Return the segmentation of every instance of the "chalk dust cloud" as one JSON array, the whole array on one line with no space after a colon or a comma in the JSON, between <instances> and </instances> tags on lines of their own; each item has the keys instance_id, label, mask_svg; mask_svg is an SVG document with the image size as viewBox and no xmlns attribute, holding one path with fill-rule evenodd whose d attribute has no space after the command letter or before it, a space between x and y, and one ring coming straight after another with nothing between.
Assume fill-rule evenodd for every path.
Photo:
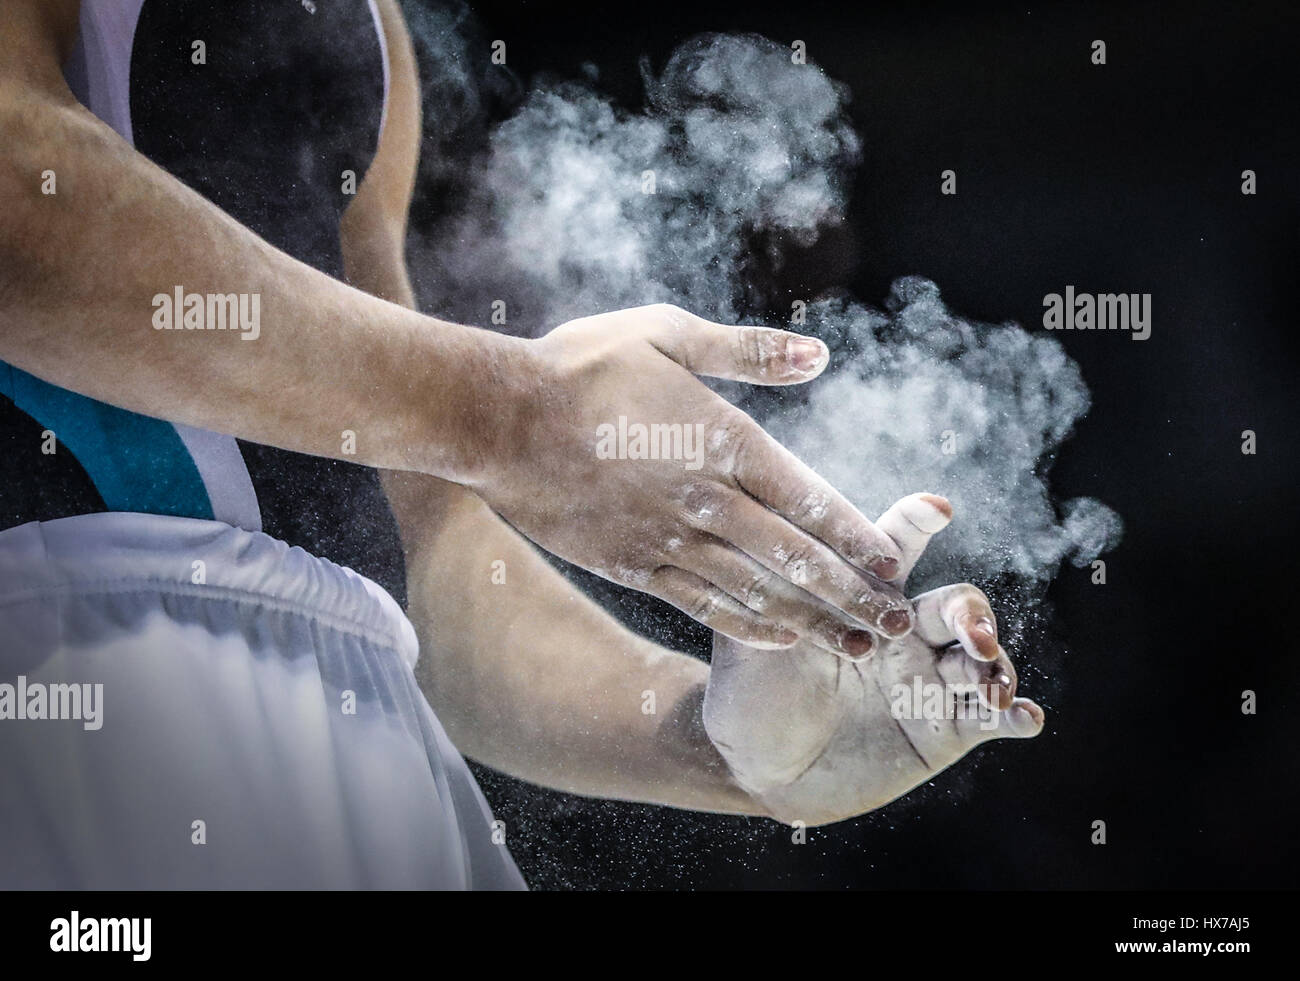
<instances>
[{"instance_id":1,"label":"chalk dust cloud","mask_svg":"<svg viewBox=\"0 0 1300 981\"><path fill-rule=\"evenodd\" d=\"M528 92L507 72L470 56L490 46L461 10L446 7L414 18L426 76L426 126L447 154L425 165L443 188L454 188L455 204L412 243L421 292L432 311L487 325L493 300L504 300L511 332L535 335L575 316L666 300L718 321L780 323L751 311L746 301L762 290L755 278L781 256L755 253L775 242L811 246L824 229L844 220L850 178L865 155L889 153L889 146L862 146L845 113L850 93L813 64L792 65L789 47L755 35L707 35L686 40L658 70L644 62L645 104L631 112L601 92L595 67L581 80L543 81ZM825 376L796 394L719 386L872 517L913 490L935 491L952 499L958 517L934 542L913 579L918 588L967 579L998 590L1010 640L1034 625L1037 602L1063 562L1084 567L1121 538L1121 518L1099 500L1054 498L1047 479L1053 457L1089 406L1089 392L1076 365L1053 337L1011 324L976 324L947 308L934 282L901 275L879 309L849 294L808 301L806 323L795 328L825 339L834 354ZM514 107L506 120L488 126L485 106L505 90Z\"/></svg>"}]
</instances>

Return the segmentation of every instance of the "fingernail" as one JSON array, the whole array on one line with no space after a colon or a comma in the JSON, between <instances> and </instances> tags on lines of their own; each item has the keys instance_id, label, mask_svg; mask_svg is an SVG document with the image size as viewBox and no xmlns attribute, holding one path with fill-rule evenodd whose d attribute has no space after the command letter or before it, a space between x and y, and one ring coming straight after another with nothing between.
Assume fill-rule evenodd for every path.
<instances>
[{"instance_id":1,"label":"fingernail","mask_svg":"<svg viewBox=\"0 0 1300 981\"><path fill-rule=\"evenodd\" d=\"M995 642L997 637L996 628L995 624L986 617L980 617L968 626L968 631L973 634L978 633Z\"/></svg>"},{"instance_id":2,"label":"fingernail","mask_svg":"<svg viewBox=\"0 0 1300 981\"><path fill-rule=\"evenodd\" d=\"M897 560L891 557L882 557L872 561L867 568L880 579L888 581L893 579L897 576L899 568L899 564Z\"/></svg>"},{"instance_id":3,"label":"fingernail","mask_svg":"<svg viewBox=\"0 0 1300 981\"><path fill-rule=\"evenodd\" d=\"M922 493L919 497L940 513L944 519L951 520L953 512L950 502L945 498L941 496L929 493Z\"/></svg>"},{"instance_id":4,"label":"fingernail","mask_svg":"<svg viewBox=\"0 0 1300 981\"><path fill-rule=\"evenodd\" d=\"M927 535L935 534L947 526L952 519L952 507L946 499L932 494L914 494L897 503L904 517L920 531Z\"/></svg>"},{"instance_id":5,"label":"fingernail","mask_svg":"<svg viewBox=\"0 0 1300 981\"><path fill-rule=\"evenodd\" d=\"M842 644L844 651L854 658L861 658L868 654L874 645L874 639L871 634L865 631L851 630L844 634Z\"/></svg>"},{"instance_id":6,"label":"fingernail","mask_svg":"<svg viewBox=\"0 0 1300 981\"><path fill-rule=\"evenodd\" d=\"M795 335L787 343L787 357L791 365L798 371L802 373L809 373L820 369L829 360L829 351L822 342L814 338Z\"/></svg>"},{"instance_id":7,"label":"fingernail","mask_svg":"<svg viewBox=\"0 0 1300 981\"><path fill-rule=\"evenodd\" d=\"M996 625L986 617L975 618L972 614L964 614L955 624L959 637L965 647L974 655L985 661L993 661L997 658L996 641ZM992 641L995 649L991 650L981 650L980 640ZM988 647L987 642L983 647Z\"/></svg>"},{"instance_id":8,"label":"fingernail","mask_svg":"<svg viewBox=\"0 0 1300 981\"><path fill-rule=\"evenodd\" d=\"M892 610L885 613L880 620L881 627L891 636L900 637L907 633L911 628L912 624L910 614L903 610Z\"/></svg>"}]
</instances>

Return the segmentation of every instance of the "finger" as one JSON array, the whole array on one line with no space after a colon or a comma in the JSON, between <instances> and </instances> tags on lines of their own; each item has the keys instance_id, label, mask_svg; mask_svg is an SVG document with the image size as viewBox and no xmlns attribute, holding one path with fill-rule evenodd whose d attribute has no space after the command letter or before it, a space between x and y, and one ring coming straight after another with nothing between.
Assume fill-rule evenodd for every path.
<instances>
[{"instance_id":1,"label":"finger","mask_svg":"<svg viewBox=\"0 0 1300 981\"><path fill-rule=\"evenodd\" d=\"M1017 698L1010 709L1002 715L1005 725L1001 735L1012 738L1032 738L1040 733L1045 723L1045 714L1043 709L1033 701L1023 698Z\"/></svg>"},{"instance_id":2,"label":"finger","mask_svg":"<svg viewBox=\"0 0 1300 981\"><path fill-rule=\"evenodd\" d=\"M897 575L892 581L901 586L923 552L931 537L948 525L952 518L952 507L945 498L932 494L920 493L907 496L892 505L875 523L877 529L891 538L897 545L901 554Z\"/></svg>"},{"instance_id":3,"label":"finger","mask_svg":"<svg viewBox=\"0 0 1300 981\"><path fill-rule=\"evenodd\" d=\"M806 382L820 374L830 359L828 349L820 340L783 330L754 326L733 326L710 322L671 304L659 304L631 311L646 319L645 337L660 352L695 374L761 385L784 385Z\"/></svg>"},{"instance_id":4,"label":"finger","mask_svg":"<svg viewBox=\"0 0 1300 981\"><path fill-rule=\"evenodd\" d=\"M1043 709L1030 699L1017 697L1007 710L994 713L992 717L978 722L961 722L957 728L972 746L993 739L1008 738L1033 738L1041 732L1045 723L1045 714Z\"/></svg>"},{"instance_id":5,"label":"finger","mask_svg":"<svg viewBox=\"0 0 1300 981\"><path fill-rule=\"evenodd\" d=\"M732 546L717 542L704 544L691 553L691 569L703 579L716 585L730 596L766 619L790 629L806 640L836 655L856 662L867 657L876 644L872 634L845 621L840 613Z\"/></svg>"},{"instance_id":6,"label":"finger","mask_svg":"<svg viewBox=\"0 0 1300 981\"><path fill-rule=\"evenodd\" d=\"M897 580L902 559L899 546L821 477L755 424L751 427L737 427L736 431L717 440L720 464L747 494L832 550L846 563L886 581Z\"/></svg>"},{"instance_id":7,"label":"finger","mask_svg":"<svg viewBox=\"0 0 1300 981\"><path fill-rule=\"evenodd\" d=\"M784 580L869 628L889 637L904 637L912 627L911 605L897 589L868 576L839 557L828 546L795 527L742 492L713 482L694 486L686 498L687 521L695 527L739 549Z\"/></svg>"},{"instance_id":8,"label":"finger","mask_svg":"<svg viewBox=\"0 0 1300 981\"><path fill-rule=\"evenodd\" d=\"M1012 705L1018 680L1016 671L1005 651L1000 649L995 659L987 661L972 659L962 647L952 646L940 652L936 659L936 671L947 686L952 686L954 691L963 690L977 697L981 703L992 709L1005 710Z\"/></svg>"},{"instance_id":9,"label":"finger","mask_svg":"<svg viewBox=\"0 0 1300 981\"><path fill-rule=\"evenodd\" d=\"M995 659L999 653L996 620L986 597L975 585L958 584L939 588L916 597L914 601L917 636L933 647L945 647L956 640L971 657L986 661Z\"/></svg>"},{"instance_id":10,"label":"finger","mask_svg":"<svg viewBox=\"0 0 1300 981\"><path fill-rule=\"evenodd\" d=\"M646 590L719 633L755 647L774 649L789 647L798 641L798 635L743 605L713 584L686 570L663 565L650 576Z\"/></svg>"}]
</instances>

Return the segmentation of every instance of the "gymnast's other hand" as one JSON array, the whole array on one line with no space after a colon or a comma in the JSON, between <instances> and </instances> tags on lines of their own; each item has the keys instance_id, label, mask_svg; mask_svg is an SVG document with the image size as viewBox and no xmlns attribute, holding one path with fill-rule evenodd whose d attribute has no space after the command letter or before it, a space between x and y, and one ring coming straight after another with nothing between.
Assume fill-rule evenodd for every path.
<instances>
[{"instance_id":1,"label":"gymnast's other hand","mask_svg":"<svg viewBox=\"0 0 1300 981\"><path fill-rule=\"evenodd\" d=\"M1016 696L1017 673L998 641L995 619L985 595L972 585L964 584L935 589L916 598L916 629L904 639L886 642L860 658L835 657L806 643L782 651L760 650L717 635L703 711L705 730L743 789L770 815L787 823L824 824L849 818L881 806L928 780L982 742L996 738L1037 736L1044 723L1044 711L1031 700ZM930 536L948 524L952 512L946 499L919 493L900 500L876 522L902 551L904 577L919 556Z\"/></svg>"},{"instance_id":2,"label":"gymnast's other hand","mask_svg":"<svg viewBox=\"0 0 1300 981\"><path fill-rule=\"evenodd\" d=\"M728 637L762 648L789 647L802 637L815 648L850 657L912 630L911 607L894 584L903 556L895 542L742 412L697 380L696 374L770 386L808 382L824 370L829 354L821 341L781 330L711 323L671 305L653 305L574 320L523 346L526 355L512 362L501 382L519 393L485 439L483 466L466 482L499 514L544 549L614 581L657 596Z\"/></svg>"}]
</instances>

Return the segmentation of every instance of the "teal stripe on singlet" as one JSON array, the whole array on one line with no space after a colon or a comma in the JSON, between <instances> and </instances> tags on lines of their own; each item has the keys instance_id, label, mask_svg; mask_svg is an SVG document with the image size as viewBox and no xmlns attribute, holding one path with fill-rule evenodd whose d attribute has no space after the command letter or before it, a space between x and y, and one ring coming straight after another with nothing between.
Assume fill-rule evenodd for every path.
<instances>
[{"instance_id":1,"label":"teal stripe on singlet","mask_svg":"<svg viewBox=\"0 0 1300 981\"><path fill-rule=\"evenodd\" d=\"M0 391L18 407L55 435L58 445L71 453L90 477L108 510L213 519L213 508L198 469L174 426L161 420L124 410L54 386L6 363L0 361Z\"/></svg>"}]
</instances>

